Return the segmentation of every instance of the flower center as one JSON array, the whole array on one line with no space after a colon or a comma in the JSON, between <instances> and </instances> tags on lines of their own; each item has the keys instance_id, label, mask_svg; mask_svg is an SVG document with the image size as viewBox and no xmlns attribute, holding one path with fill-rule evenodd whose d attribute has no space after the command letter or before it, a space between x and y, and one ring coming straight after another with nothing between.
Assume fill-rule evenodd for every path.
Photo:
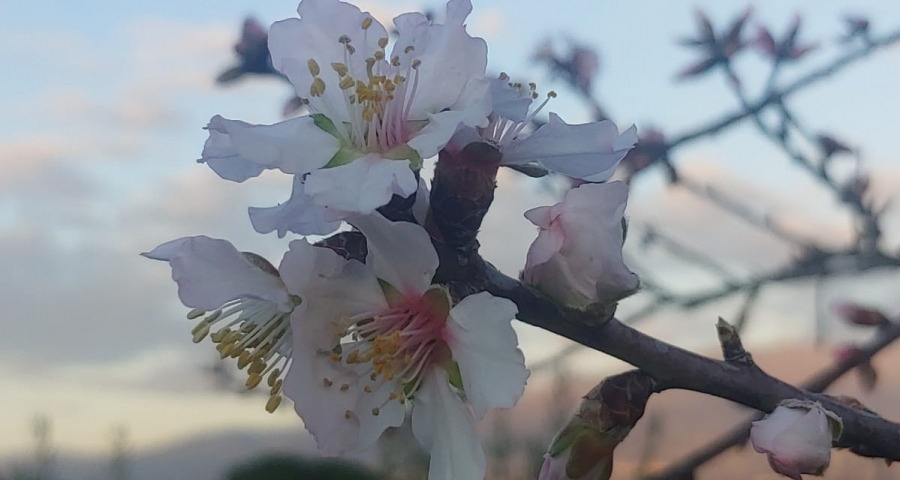
<instances>
[{"instance_id":1,"label":"flower center","mask_svg":"<svg viewBox=\"0 0 900 480\"><path fill-rule=\"evenodd\" d=\"M207 316L205 311L195 309L188 313L187 317L192 320L206 315L192 330L193 340L197 344L209 335L222 359L236 357L238 369L247 368L246 387L251 390L255 388L266 378L270 390L266 410L272 413L277 409L281 402L282 375L290 365L293 346L290 327L290 312L281 312L274 302L249 298L240 298L227 303Z\"/></svg>"},{"instance_id":2,"label":"flower center","mask_svg":"<svg viewBox=\"0 0 900 480\"><path fill-rule=\"evenodd\" d=\"M545 100L536 108L528 114L527 118L522 122L518 122L501 117L495 113L492 113L489 118L489 123L486 127L479 129L482 139L494 143L497 147L502 149L519 136L519 135L534 119L543 109L552 98L557 98L556 91L549 91L546 96ZM526 85L519 83L509 83L509 85L514 91L516 95L522 98L529 97L534 100L538 98L537 85L533 82ZM509 80L509 76L502 72L499 78L503 81Z\"/></svg>"},{"instance_id":3,"label":"flower center","mask_svg":"<svg viewBox=\"0 0 900 480\"><path fill-rule=\"evenodd\" d=\"M333 362L341 364L355 371L361 380L360 385L366 394L377 391L386 383L392 383L393 387L382 407L388 402L395 400L402 404L420 387L426 368L442 360L447 348L443 336L449 309L449 298L445 290L438 287L430 290L419 298L406 300L381 312L373 314L363 314L340 320L342 340L332 351L324 352ZM322 381L327 388L334 384L327 378ZM336 387L345 392L350 388L347 384ZM374 408L371 414L378 415L379 408Z\"/></svg>"},{"instance_id":4,"label":"flower center","mask_svg":"<svg viewBox=\"0 0 900 480\"><path fill-rule=\"evenodd\" d=\"M339 77L337 88L341 89L343 104L334 105L325 95L326 83L320 76L320 67L314 59L308 59L308 69L313 78L310 88L310 98L318 99L310 106L312 113L320 113L331 119L347 117L349 121L342 125L336 125L337 134L343 143L360 151L385 153L408 142L411 131L408 123L410 110L418 88L420 59L410 59L415 47L409 46L404 49L407 60L403 63L398 55L387 61L385 50L388 44L388 38L380 38L377 43L379 48L370 56L364 51L358 53L349 36L343 34L337 41L344 46L344 61L330 64ZM353 59L357 54L365 57L365 72L353 71ZM368 16L360 26L366 35L373 20ZM346 115L336 115L340 111L346 111Z\"/></svg>"}]
</instances>

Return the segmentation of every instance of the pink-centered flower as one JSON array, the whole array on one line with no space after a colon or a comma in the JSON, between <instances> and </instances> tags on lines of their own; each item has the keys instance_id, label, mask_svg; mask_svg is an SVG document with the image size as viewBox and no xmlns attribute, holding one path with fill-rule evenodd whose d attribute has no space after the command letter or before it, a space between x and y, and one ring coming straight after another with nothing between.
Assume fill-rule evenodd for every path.
<instances>
[{"instance_id":1,"label":"pink-centered flower","mask_svg":"<svg viewBox=\"0 0 900 480\"><path fill-rule=\"evenodd\" d=\"M471 37L465 30L465 21L472 8L469 0L449 0L445 24L435 24L420 13L406 13L393 20L399 35L390 50L387 30L374 18L353 5L335 0L303 0L298 7L299 17L273 23L268 35L273 67L289 79L311 114L272 125L252 125L216 116L209 124L210 137L202 159L224 178L239 181L259 174L265 168L277 168L288 174L304 175L304 190L316 206L329 208L333 218L358 213L367 214L388 203L393 195L407 197L417 190L416 172L424 159L436 155L460 125L485 126L490 109L487 80L483 80L487 49L484 39Z\"/></svg>"},{"instance_id":2,"label":"pink-centered flower","mask_svg":"<svg viewBox=\"0 0 900 480\"><path fill-rule=\"evenodd\" d=\"M583 124L566 124L556 113L550 113L549 121L531 133L528 129L534 119L556 94L550 91L545 100L532 110L531 103L538 98L535 84L524 85L510 82L505 74L491 82L492 113L486 126L473 128L461 127L448 147L458 150L473 142L485 142L496 146L502 154L501 165L521 165L534 164L571 177L593 182L608 180L620 162L637 141L636 127L632 126L620 134L616 125L608 120Z\"/></svg>"},{"instance_id":3,"label":"pink-centered flower","mask_svg":"<svg viewBox=\"0 0 900 480\"><path fill-rule=\"evenodd\" d=\"M840 418L817 403L798 400L786 400L762 420L753 422L751 430L751 441L756 452L766 454L771 468L776 472L796 480L801 480L801 474L822 475L829 465L832 441L840 437L842 426Z\"/></svg>"},{"instance_id":4,"label":"pink-centered flower","mask_svg":"<svg viewBox=\"0 0 900 480\"><path fill-rule=\"evenodd\" d=\"M620 181L603 184L585 184L568 191L563 201L552 206L537 207L526 212L525 216L541 230L529 249L523 276L525 282L534 286L561 303L576 307L583 307L598 303L612 303L634 292L639 287L639 278L624 264L622 252L624 237L623 219L628 191L627 185Z\"/></svg>"},{"instance_id":5,"label":"pink-centered flower","mask_svg":"<svg viewBox=\"0 0 900 480\"><path fill-rule=\"evenodd\" d=\"M289 290L302 292L303 301L293 312L291 322L294 336L293 361L284 389L325 455L342 455L371 446L387 428L399 426L411 408L413 434L431 454L430 480L483 480L486 460L474 428L474 418L480 418L491 408L513 406L522 393L528 373L510 321L517 312L514 303L485 293L470 295L454 306L445 288L431 283L439 261L428 234L416 224L391 222L377 214L349 219L367 238L368 254L365 264L341 257L329 250L313 247L302 240L292 242L279 270Z\"/></svg>"},{"instance_id":6,"label":"pink-centered flower","mask_svg":"<svg viewBox=\"0 0 900 480\"><path fill-rule=\"evenodd\" d=\"M192 320L200 318L192 332L194 342L198 343L210 336L222 358L236 358L240 369L247 368L247 388L254 389L266 378L270 389L270 398L265 408L272 413L281 403L282 375L289 368L294 344L290 324L290 314L302 299L291 293L285 285L278 270L262 257L252 253L240 252L228 241L203 236L181 238L164 243L144 255L149 258L168 262L171 267L173 280L177 283L179 297L184 305L193 308L187 315Z\"/></svg>"}]
</instances>

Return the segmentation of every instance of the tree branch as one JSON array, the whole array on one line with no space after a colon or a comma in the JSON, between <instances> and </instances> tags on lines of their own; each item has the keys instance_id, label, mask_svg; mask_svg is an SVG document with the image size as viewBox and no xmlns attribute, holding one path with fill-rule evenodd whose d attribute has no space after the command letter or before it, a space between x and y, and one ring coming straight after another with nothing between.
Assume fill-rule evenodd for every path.
<instances>
[{"instance_id":1,"label":"tree branch","mask_svg":"<svg viewBox=\"0 0 900 480\"><path fill-rule=\"evenodd\" d=\"M797 398L817 401L841 417L845 426L844 434L836 446L850 448L859 455L884 458L890 460L900 460L900 425L890 422L870 413L844 405L827 396L799 389L770 376L754 366L737 365L704 357L658 340L623 324L614 318L603 319L597 318L590 324L586 324L582 315L553 303L517 281L503 274L490 265L485 263L485 278L480 281L490 293L514 301L519 309L518 320L562 336L620 359L641 369L653 377L660 386L660 390L673 389L684 389L712 395L767 412L772 411L782 399Z\"/></svg>"}]
</instances>

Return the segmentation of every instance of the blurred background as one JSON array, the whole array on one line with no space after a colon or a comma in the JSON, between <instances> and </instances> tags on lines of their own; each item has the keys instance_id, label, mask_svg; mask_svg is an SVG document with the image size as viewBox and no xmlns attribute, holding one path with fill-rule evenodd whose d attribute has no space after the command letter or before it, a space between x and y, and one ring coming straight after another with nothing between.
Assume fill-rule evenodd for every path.
<instances>
[{"instance_id":1,"label":"blurred background","mask_svg":"<svg viewBox=\"0 0 900 480\"><path fill-rule=\"evenodd\" d=\"M255 123L274 123L291 110L292 88L258 61L260 40L270 22L295 15L296 2L181 1L127 2L89 0L52 5L5 1L0 26L0 104L0 327L0 480L349 478L422 479L427 463L404 428L390 433L378 448L356 459L374 474L312 459L315 445L290 407L266 414L265 397L243 392L232 362L222 362L210 344L194 345L167 266L137 255L175 237L200 234L223 238L277 262L291 239L254 233L246 216L246 206L273 206L289 197L290 178L271 172L242 184L228 183L197 163L206 134L202 128L214 113ZM844 323L832 305L846 301L878 309L891 319L900 314L900 212L889 203L900 190L897 129L900 124L900 3L888 0L864 2L755 1L751 15L741 22L746 4L709 1L632 2L475 0L468 30L489 42L489 70L560 94L548 107L573 124L609 116L623 129L634 122L643 139L617 176L631 181L627 259L644 280L644 291L620 304L619 317L671 343L717 356L713 325L718 315L742 324L744 342L764 369L796 383L833 364L835 349L879 334ZM628 367L608 357L572 347L565 339L517 323L521 344L533 371L525 396L513 411L493 413L481 426L492 480L534 478L544 450L584 393L607 375ZM651 400L647 414L617 453L615 478L640 478L690 454L750 415L726 401L670 391ZM534 179L503 169L496 200L481 236L482 254L509 275L517 275L536 231L521 214L530 207L555 203L568 185L558 179ZM888 347L872 362L837 382L830 391L854 396L889 419L900 419L900 348ZM696 478L775 478L762 457L748 448L719 458L698 470ZM900 469L839 454L826 478L900 478ZM397 13L422 9L442 18L443 4L435 1L358 0L357 4L387 25ZM741 115L761 99L793 85L789 99L766 103L759 117ZM719 39L712 49L697 13L704 12ZM797 17L802 20L794 40L786 43ZM712 130L731 115L738 120Z\"/></svg>"}]
</instances>

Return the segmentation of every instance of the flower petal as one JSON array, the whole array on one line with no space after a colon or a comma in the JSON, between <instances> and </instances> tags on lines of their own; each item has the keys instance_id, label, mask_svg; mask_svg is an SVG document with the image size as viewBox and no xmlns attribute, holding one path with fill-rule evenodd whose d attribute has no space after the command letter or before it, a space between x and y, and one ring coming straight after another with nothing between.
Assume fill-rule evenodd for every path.
<instances>
[{"instance_id":1,"label":"flower petal","mask_svg":"<svg viewBox=\"0 0 900 480\"><path fill-rule=\"evenodd\" d=\"M559 253L565 242L565 233L559 224L553 224L550 217L551 207L537 207L525 212L525 217L541 228L536 239L529 248L526 261L526 266L523 272L523 279L529 283L537 283L536 270L542 265L550 261L553 256Z\"/></svg>"},{"instance_id":2,"label":"flower petal","mask_svg":"<svg viewBox=\"0 0 900 480\"><path fill-rule=\"evenodd\" d=\"M485 127L488 122L488 116L491 112L491 105L489 99L490 82L485 79L470 79L457 100L450 108L436 113L429 113L427 125L415 135L407 144L423 158L429 158L435 156L450 140L461 125L469 127Z\"/></svg>"},{"instance_id":3,"label":"flower petal","mask_svg":"<svg viewBox=\"0 0 900 480\"><path fill-rule=\"evenodd\" d=\"M307 116L294 118L271 125L253 125L242 121L226 119L216 114L210 121L207 127L213 137L213 132L227 136L233 151L222 147L210 152L205 147L202 161L209 161L206 154L217 154L216 159L229 158L236 162L233 157L268 168L277 168L286 173L303 174L322 167L327 164L337 152L340 146L338 140L315 125L313 119ZM224 140L218 139L216 145L224 145Z\"/></svg>"},{"instance_id":4,"label":"flower petal","mask_svg":"<svg viewBox=\"0 0 900 480\"><path fill-rule=\"evenodd\" d=\"M459 366L467 399L472 406L475 417L481 419L490 408L508 408L513 407L524 391L529 372L524 363L524 355L518 347L517 336L510 323L517 313L515 303L483 292L465 298L451 310L447 324L448 342L453 358Z\"/></svg>"},{"instance_id":5,"label":"flower petal","mask_svg":"<svg viewBox=\"0 0 900 480\"><path fill-rule=\"evenodd\" d=\"M276 231L279 238L283 238L288 231L301 235L327 235L340 228L341 222L332 220L332 215L324 208L314 204L311 197L306 194L302 176L296 175L294 179L292 193L288 201L273 207L249 207L249 216L254 229L258 232L263 234Z\"/></svg>"},{"instance_id":6,"label":"flower petal","mask_svg":"<svg viewBox=\"0 0 900 480\"><path fill-rule=\"evenodd\" d=\"M412 297L422 295L429 287L439 264L439 260L429 235L421 226L406 222L393 222L386 219L379 213L365 216L359 215L349 218L348 222L361 231L366 237L368 250L367 265L371 265L376 276L392 285L405 295Z\"/></svg>"},{"instance_id":7,"label":"flower petal","mask_svg":"<svg viewBox=\"0 0 900 480\"><path fill-rule=\"evenodd\" d=\"M342 36L348 37L356 53L349 55L349 71L360 76L366 72L365 60L378 50L378 39L389 37L385 28L368 13L351 4L334 0L302 0L298 8L300 19L293 18L275 22L270 28L268 42L274 68L286 75L295 88L297 96L309 99L313 108L327 116L338 125L348 120L343 91L338 88L339 78L331 64L336 62L345 63L345 46L337 41ZM326 88L322 97L310 97L310 87L313 81L308 62L312 58L319 66L319 77L324 81ZM367 31L362 29L362 23L366 18L373 19Z\"/></svg>"},{"instance_id":8,"label":"flower petal","mask_svg":"<svg viewBox=\"0 0 900 480\"><path fill-rule=\"evenodd\" d=\"M311 196L316 204L343 212L367 214L388 203L394 194L407 197L416 191L418 184L409 162L405 160L393 160L385 159L376 154L370 154L343 165L317 170L309 174L306 179L306 193Z\"/></svg>"},{"instance_id":9,"label":"flower petal","mask_svg":"<svg viewBox=\"0 0 900 480\"><path fill-rule=\"evenodd\" d=\"M438 367L427 373L415 399L412 415L412 432L426 450L430 451L431 457L429 467L428 480L484 480L486 465L485 455L474 427L474 420L463 402L449 386L447 373Z\"/></svg>"},{"instance_id":10,"label":"flower petal","mask_svg":"<svg viewBox=\"0 0 900 480\"><path fill-rule=\"evenodd\" d=\"M483 77L487 62L487 47L484 39L471 37L465 30L465 21L472 9L470 0L450 0L447 4L447 16L444 24L434 24L422 21L422 16L401 15L394 22L400 35L391 54L400 58L401 72L416 58L422 62L413 76L418 76L418 85L412 98L412 88L408 97L412 99L409 118L413 120L425 120L428 114L440 112L456 102L469 79ZM413 45L414 50L407 54L404 50Z\"/></svg>"},{"instance_id":11,"label":"flower petal","mask_svg":"<svg viewBox=\"0 0 900 480\"><path fill-rule=\"evenodd\" d=\"M371 268L355 260L347 260L328 248L313 246L305 239L291 241L279 267L284 283L289 291L301 297L304 304L313 305L306 310L307 321L327 323L345 316L352 316L360 313L380 311L388 306L382 290Z\"/></svg>"},{"instance_id":12,"label":"flower petal","mask_svg":"<svg viewBox=\"0 0 900 480\"><path fill-rule=\"evenodd\" d=\"M209 136L205 143L201 156L197 163L205 163L219 176L224 179L236 182L241 182L260 175L266 167L243 159L237 152L232 143L229 135L209 128Z\"/></svg>"},{"instance_id":13,"label":"flower petal","mask_svg":"<svg viewBox=\"0 0 900 480\"><path fill-rule=\"evenodd\" d=\"M803 411L784 407L777 407L773 412L765 417L765 419L753 422L751 428L751 442L755 450L760 453L771 451L774 445L774 440L793 424L796 420L800 418L805 414Z\"/></svg>"},{"instance_id":14,"label":"flower petal","mask_svg":"<svg viewBox=\"0 0 900 480\"><path fill-rule=\"evenodd\" d=\"M357 375L349 370L341 368L326 355L320 354L320 349L326 349L333 345L335 335L327 323L310 321L309 304L302 304L292 313L291 326L293 334L293 344L292 363L285 377L284 394L293 401L295 411L304 421L305 427L316 439L321 454L333 456L348 454L357 447L359 435L359 420L351 411L364 394Z\"/></svg>"},{"instance_id":15,"label":"flower petal","mask_svg":"<svg viewBox=\"0 0 900 480\"><path fill-rule=\"evenodd\" d=\"M355 407L354 411L359 421L359 439L356 449L361 450L375 444L387 428L400 426L406 418L406 408L396 400L390 400L389 395L393 392L401 392L403 387L394 382L384 382L379 388L371 393L362 395Z\"/></svg>"},{"instance_id":16,"label":"flower petal","mask_svg":"<svg viewBox=\"0 0 900 480\"><path fill-rule=\"evenodd\" d=\"M637 141L636 130L631 128L619 135L615 124L609 121L594 122L585 124L566 124L556 113L551 113L549 122L527 137L511 144L503 151L503 164L522 164L534 161L541 163L544 167L571 177L597 182L607 180L614 172L618 164Z\"/></svg>"},{"instance_id":17,"label":"flower petal","mask_svg":"<svg viewBox=\"0 0 900 480\"><path fill-rule=\"evenodd\" d=\"M172 277L178 285L178 293L182 303L189 307L210 311L215 310L231 300L246 297L270 301L276 304L280 310L286 312L291 311L292 307L285 285L279 277L264 270L249 260L228 241L203 236L181 238L161 244L152 251L141 255L148 258L169 262L172 269Z\"/></svg>"}]
</instances>

